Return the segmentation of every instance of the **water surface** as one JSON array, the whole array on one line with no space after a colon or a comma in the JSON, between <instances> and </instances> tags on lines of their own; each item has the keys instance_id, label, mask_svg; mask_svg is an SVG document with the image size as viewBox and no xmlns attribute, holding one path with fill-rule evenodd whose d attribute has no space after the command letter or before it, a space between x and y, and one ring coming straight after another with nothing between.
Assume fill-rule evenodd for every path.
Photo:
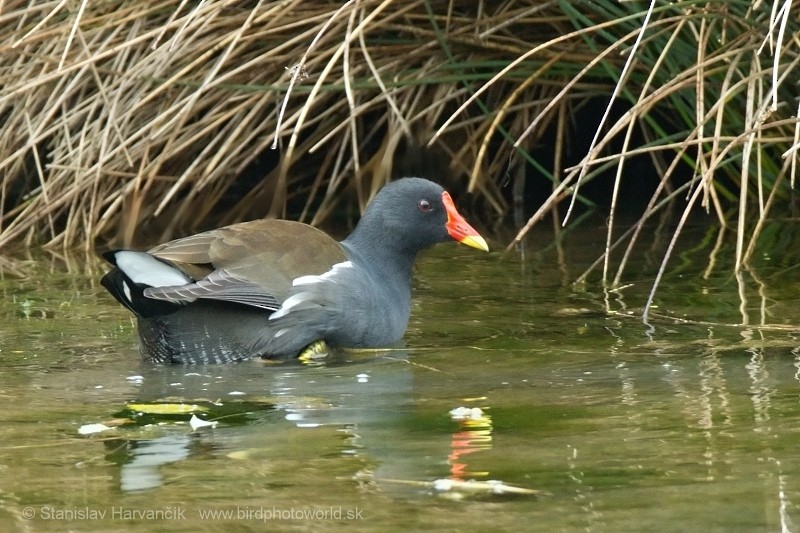
<instances>
[{"instance_id":1,"label":"water surface","mask_svg":"<svg viewBox=\"0 0 800 533\"><path fill-rule=\"evenodd\" d=\"M604 239L600 229L583 228L556 246L548 233L532 237L523 255L482 254L464 247L441 245L419 260L413 314L404 349L338 355L320 366L252 363L202 367L157 367L139 362L133 322L97 283L103 267L92 259L12 256L4 259L0 293L0 520L3 531L121 531L143 527L165 531L264 530L309 531L351 528L367 531L793 531L800 528L800 468L797 461L800 426L797 284L792 266L780 257L759 256L755 269L736 278L724 264L710 266L707 253L716 240L701 230L670 265L649 325L637 320L661 256L642 254L627 277L633 284L617 292L605 292L595 276L577 287L570 284L597 255ZM190 428L188 415L143 415L135 406L161 402L197 405L199 418L217 420L216 427ZM80 427L101 422L113 429L81 436Z\"/></svg>"}]
</instances>

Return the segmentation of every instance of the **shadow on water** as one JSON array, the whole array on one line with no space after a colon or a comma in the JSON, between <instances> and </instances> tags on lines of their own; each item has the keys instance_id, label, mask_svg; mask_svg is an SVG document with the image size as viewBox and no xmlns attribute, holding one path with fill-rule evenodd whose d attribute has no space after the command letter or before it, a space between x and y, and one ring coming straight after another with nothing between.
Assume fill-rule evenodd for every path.
<instances>
[{"instance_id":1,"label":"shadow on water","mask_svg":"<svg viewBox=\"0 0 800 533\"><path fill-rule=\"evenodd\" d=\"M162 367L139 363L131 319L103 293L94 261L8 260L0 285L0 522L4 530L122 530L134 527L174 531L265 528L290 531L356 527L360 530L517 531L521 526L530 531L794 531L800 519L800 468L796 460L800 421L800 372L798 284L790 258L764 255L754 270L738 277L685 249L665 278L649 326L635 318L647 296L657 262L641 262L631 284L612 292L591 279L579 286L568 285L595 256L603 239L588 231L565 239L559 251L546 235L535 236L526 259L476 255L456 247L439 247L420 261L406 350L341 354L317 366L252 362L223 366ZM82 436L80 428L101 423L111 429ZM191 427L192 416L217 425ZM158 412L178 405L187 412Z\"/></svg>"}]
</instances>

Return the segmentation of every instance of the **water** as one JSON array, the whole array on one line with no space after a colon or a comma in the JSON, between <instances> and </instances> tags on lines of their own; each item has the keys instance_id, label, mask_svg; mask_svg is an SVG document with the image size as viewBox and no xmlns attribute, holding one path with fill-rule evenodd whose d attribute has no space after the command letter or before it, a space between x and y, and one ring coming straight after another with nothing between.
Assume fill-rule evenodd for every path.
<instances>
[{"instance_id":1,"label":"water","mask_svg":"<svg viewBox=\"0 0 800 533\"><path fill-rule=\"evenodd\" d=\"M577 288L569 284L596 256L603 234L585 227L555 247L549 234L534 236L524 257L487 255L462 247L442 245L420 260L412 321L404 350L342 354L319 366L252 363L211 367L155 367L138 361L132 320L97 284L103 267L92 259L47 257L4 259L0 292L0 525L3 531L121 531L144 527L164 531L270 530L309 531L351 528L367 531L795 531L800 529L800 467L796 459L800 419L800 343L793 325L800 323L793 260L759 255L755 271L735 278L724 263L710 270L707 245L688 245L670 266L649 326L636 319L652 282L659 255L647 256L632 268L633 285L615 293L604 292L595 277ZM138 404L181 402L205 409L195 414L219 424L191 430L188 415L141 415ZM80 427L102 423L113 429L81 436ZM700 230L694 243L716 242ZM726 243L718 257L731 256L732 244Z\"/></svg>"}]
</instances>

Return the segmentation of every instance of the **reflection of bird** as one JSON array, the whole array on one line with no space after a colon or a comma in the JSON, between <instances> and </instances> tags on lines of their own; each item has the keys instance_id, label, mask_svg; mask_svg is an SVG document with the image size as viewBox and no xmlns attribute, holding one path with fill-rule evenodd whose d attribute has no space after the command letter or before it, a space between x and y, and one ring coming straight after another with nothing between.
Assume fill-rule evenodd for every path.
<instances>
[{"instance_id":1,"label":"reflection of bird","mask_svg":"<svg viewBox=\"0 0 800 533\"><path fill-rule=\"evenodd\" d=\"M460 216L447 192L432 182L418 178L407 178L388 184L376 195L351 235L339 243L317 229L295 221L259 220L225 227L163 244L146 253L122 250L108 252L103 256L115 266L101 281L111 294L138 317L142 355L156 362L191 363L226 362L254 357L293 358L320 340L334 347L374 347L392 344L402 337L409 319L412 266L419 251L433 244L453 239L480 249L488 250L485 240Z\"/></svg>"},{"instance_id":2,"label":"reflection of bird","mask_svg":"<svg viewBox=\"0 0 800 533\"><path fill-rule=\"evenodd\" d=\"M390 350L381 354L349 354L347 363L334 355L322 365L305 367L251 363L232 365L197 365L193 367L143 364L138 370L133 401L121 412L114 413L114 419L128 418L131 422L103 435L113 460L120 464L120 486L124 490L142 490L159 486L171 475L184 480L192 476L215 475L192 468L193 462L164 471L161 466L193 458L203 462L208 456L224 460L210 462L209 468L218 468L223 476L231 459L250 461L248 469L287 467L286 476L297 475L296 466L321 455L328 457L342 454L359 483L378 484L385 478L409 477L415 480L438 466L445 442L437 438L426 448L419 448L418 434L406 430L415 420L413 369L404 350ZM196 415L205 420L218 422L216 427L193 430L188 422L192 414L157 414L165 404L200 407ZM392 490L407 490L393 485Z\"/></svg>"}]
</instances>

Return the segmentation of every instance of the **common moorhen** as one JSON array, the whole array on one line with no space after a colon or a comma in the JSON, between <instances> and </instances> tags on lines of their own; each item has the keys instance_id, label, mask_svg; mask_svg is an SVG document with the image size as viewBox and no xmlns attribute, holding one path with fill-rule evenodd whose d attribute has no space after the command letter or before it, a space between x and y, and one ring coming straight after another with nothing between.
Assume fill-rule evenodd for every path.
<instances>
[{"instance_id":1,"label":"common moorhen","mask_svg":"<svg viewBox=\"0 0 800 533\"><path fill-rule=\"evenodd\" d=\"M100 282L115 298L137 316L142 356L157 363L222 363L258 357L278 359L296 357L321 340L331 347L369 348L390 345L403 337L410 312L412 266L418 252L432 244L453 239L488 252L486 241L459 215L449 194L433 182L419 178L405 178L386 185L377 193L352 233L340 243L312 226L288 220L258 220L236 224L165 243L146 252L119 250L104 252L103 257L115 266Z\"/></svg>"}]
</instances>

